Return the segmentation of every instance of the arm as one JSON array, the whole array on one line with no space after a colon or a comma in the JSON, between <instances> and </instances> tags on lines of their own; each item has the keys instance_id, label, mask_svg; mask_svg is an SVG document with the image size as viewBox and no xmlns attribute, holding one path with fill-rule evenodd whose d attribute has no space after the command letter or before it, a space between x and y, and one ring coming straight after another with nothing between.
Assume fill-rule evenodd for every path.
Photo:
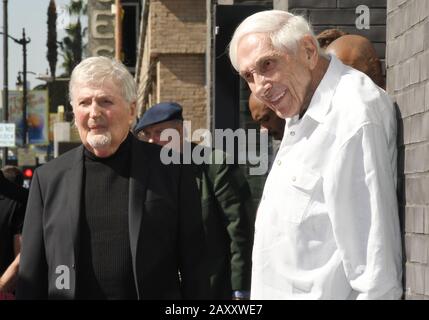
<instances>
[{"instance_id":1,"label":"arm","mask_svg":"<svg viewBox=\"0 0 429 320\"><path fill-rule=\"evenodd\" d=\"M17 205L14 213L12 219L12 227L14 228L13 232L15 233L13 242L15 258L0 278L0 292L8 293L12 293L15 289L16 282L18 275L20 257L21 243L21 239L22 225L24 217L23 211L26 209L21 205Z\"/></svg>"},{"instance_id":2,"label":"arm","mask_svg":"<svg viewBox=\"0 0 429 320\"><path fill-rule=\"evenodd\" d=\"M19 255L21 250L22 237L20 232L19 234L15 234L14 239L14 251L15 257Z\"/></svg>"},{"instance_id":3,"label":"arm","mask_svg":"<svg viewBox=\"0 0 429 320\"><path fill-rule=\"evenodd\" d=\"M204 263L206 250L200 200L196 183L194 176L189 165L182 165L179 190L179 233L180 267L183 299L204 299L208 298L209 288L209 279L207 269Z\"/></svg>"},{"instance_id":4,"label":"arm","mask_svg":"<svg viewBox=\"0 0 429 320\"><path fill-rule=\"evenodd\" d=\"M210 166L210 174L214 187L215 196L219 204L221 210L225 217L225 221L228 234L231 240L230 248L231 260L231 283L233 291L250 291L251 265L251 256L253 240L253 224L255 212L253 205L249 186L246 179L237 165L231 165L223 164L218 166L214 165ZM238 293L237 298L241 297Z\"/></svg>"},{"instance_id":5,"label":"arm","mask_svg":"<svg viewBox=\"0 0 429 320\"><path fill-rule=\"evenodd\" d=\"M10 293L14 291L15 286L18 274L20 256L19 253L0 278L0 293Z\"/></svg>"},{"instance_id":6,"label":"arm","mask_svg":"<svg viewBox=\"0 0 429 320\"><path fill-rule=\"evenodd\" d=\"M17 299L47 299L48 295L48 288L47 267L44 244L43 233L43 202L38 174L36 170L32 181L22 236L22 247L18 281L17 284Z\"/></svg>"},{"instance_id":7,"label":"arm","mask_svg":"<svg viewBox=\"0 0 429 320\"><path fill-rule=\"evenodd\" d=\"M392 170L392 164L387 147L386 138L381 128L372 124L367 124L362 127L341 149L332 164L330 173L326 176L324 184L324 191L336 242L341 255L346 276L352 288L358 295L358 299L395 299L400 298L402 293L401 280L402 269L401 246L397 201Z\"/></svg>"}]
</instances>

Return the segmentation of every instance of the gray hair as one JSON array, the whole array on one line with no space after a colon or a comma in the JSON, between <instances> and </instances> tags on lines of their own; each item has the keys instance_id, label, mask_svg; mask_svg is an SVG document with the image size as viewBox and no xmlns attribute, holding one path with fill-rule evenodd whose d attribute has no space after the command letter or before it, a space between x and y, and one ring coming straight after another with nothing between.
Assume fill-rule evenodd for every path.
<instances>
[{"instance_id":1,"label":"gray hair","mask_svg":"<svg viewBox=\"0 0 429 320\"><path fill-rule=\"evenodd\" d=\"M319 46L311 26L303 17L294 15L288 12L279 10L269 10L264 11L258 12L248 17L239 25L235 31L229 46L229 54L231 62L234 68L238 71L237 50L239 42L245 35L256 33L266 33L271 40L273 47L277 50L288 50L295 54L299 40L305 35L309 35L313 37L317 46L317 50L319 51Z\"/></svg>"},{"instance_id":2,"label":"gray hair","mask_svg":"<svg viewBox=\"0 0 429 320\"><path fill-rule=\"evenodd\" d=\"M74 87L79 83L102 84L107 79L112 81L121 88L123 97L128 103L136 102L137 96L136 84L132 76L125 66L120 62L110 58L100 56L98 57L91 57L84 60L75 67L71 75L71 79L69 85L69 94L70 100L72 100Z\"/></svg>"}]
</instances>

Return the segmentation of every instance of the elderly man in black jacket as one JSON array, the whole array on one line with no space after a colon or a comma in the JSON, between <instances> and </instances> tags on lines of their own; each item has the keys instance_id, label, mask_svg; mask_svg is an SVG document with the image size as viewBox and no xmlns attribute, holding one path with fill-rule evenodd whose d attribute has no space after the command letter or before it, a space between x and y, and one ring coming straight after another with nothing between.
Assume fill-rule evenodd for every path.
<instances>
[{"instance_id":1,"label":"elderly man in black jacket","mask_svg":"<svg viewBox=\"0 0 429 320\"><path fill-rule=\"evenodd\" d=\"M70 83L70 95L77 128L83 144L36 170L31 187L23 233L23 242L17 292L17 299L197 299L206 298L208 281L202 261L205 248L205 242L196 184L190 177L187 166L162 164L160 160L160 147L139 141L131 135L130 128L135 118L136 90L133 78L121 63L104 57L92 57L81 62L73 71Z\"/></svg>"}]
</instances>

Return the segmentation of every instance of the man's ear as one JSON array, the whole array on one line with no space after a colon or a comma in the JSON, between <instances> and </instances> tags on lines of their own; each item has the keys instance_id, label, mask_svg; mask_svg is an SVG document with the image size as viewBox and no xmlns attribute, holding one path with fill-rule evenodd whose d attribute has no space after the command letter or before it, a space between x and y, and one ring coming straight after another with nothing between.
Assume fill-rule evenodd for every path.
<instances>
[{"instance_id":1,"label":"man's ear","mask_svg":"<svg viewBox=\"0 0 429 320\"><path fill-rule=\"evenodd\" d=\"M137 113L136 107L137 109L136 104L136 102L135 101L131 103L130 104L130 116L134 118L136 117L136 111Z\"/></svg>"},{"instance_id":2,"label":"man's ear","mask_svg":"<svg viewBox=\"0 0 429 320\"><path fill-rule=\"evenodd\" d=\"M319 55L318 52L318 47L316 41L312 36L308 35L304 35L299 42L299 46L300 46L299 50L302 61L312 70L316 67L318 60Z\"/></svg>"},{"instance_id":3,"label":"man's ear","mask_svg":"<svg viewBox=\"0 0 429 320\"><path fill-rule=\"evenodd\" d=\"M130 103L130 118L131 120L129 122L130 125L133 126L135 121L136 121L137 108L135 100L134 102Z\"/></svg>"}]
</instances>

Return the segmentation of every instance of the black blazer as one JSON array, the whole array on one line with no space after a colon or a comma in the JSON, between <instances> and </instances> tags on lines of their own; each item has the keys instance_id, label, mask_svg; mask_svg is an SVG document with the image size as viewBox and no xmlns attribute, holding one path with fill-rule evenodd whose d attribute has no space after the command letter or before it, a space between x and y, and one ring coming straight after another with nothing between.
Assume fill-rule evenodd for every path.
<instances>
[{"instance_id":1,"label":"black blazer","mask_svg":"<svg viewBox=\"0 0 429 320\"><path fill-rule=\"evenodd\" d=\"M202 261L205 247L200 204L196 183L189 172L191 166L179 165L163 165L160 160L160 147L139 141L132 137L129 189L129 232L135 284L139 299L206 299L209 281ZM83 153L84 147L81 145L36 170L31 186L23 232L23 238L17 292L17 299L71 299L75 298L77 272L79 264L78 258L79 224L80 208L82 201ZM69 289L65 288L64 276L68 276L64 270L69 271Z\"/></svg>"}]
</instances>

